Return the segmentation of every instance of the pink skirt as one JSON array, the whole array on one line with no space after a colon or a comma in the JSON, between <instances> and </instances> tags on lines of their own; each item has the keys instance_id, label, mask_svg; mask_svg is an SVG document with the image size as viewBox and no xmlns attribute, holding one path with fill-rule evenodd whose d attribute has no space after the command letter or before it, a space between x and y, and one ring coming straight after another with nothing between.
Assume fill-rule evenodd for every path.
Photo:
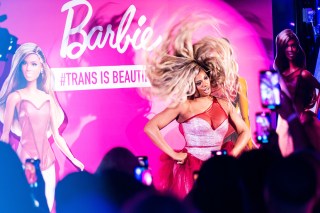
<instances>
[{"instance_id":1,"label":"pink skirt","mask_svg":"<svg viewBox=\"0 0 320 213\"><path fill-rule=\"evenodd\" d=\"M199 171L204 161L201 160L189 153L187 153L187 157L184 164L177 164L177 161L173 160L171 157L164 153L162 153L160 157L161 164L159 172L159 190L162 191L171 193L182 199L189 193L193 186L195 180L194 177L194 172ZM222 149L226 150L229 155L234 146L233 142L228 141L223 144L221 148ZM188 150L184 149L181 151L185 152Z\"/></svg>"},{"instance_id":2,"label":"pink skirt","mask_svg":"<svg viewBox=\"0 0 320 213\"><path fill-rule=\"evenodd\" d=\"M203 161L199 159L188 153L187 157L184 164L179 164L168 155L163 153L160 157L160 160L162 164L159 171L159 190L171 193L176 196L182 199L189 193L193 186L194 180L194 172L199 170L203 162Z\"/></svg>"}]
</instances>

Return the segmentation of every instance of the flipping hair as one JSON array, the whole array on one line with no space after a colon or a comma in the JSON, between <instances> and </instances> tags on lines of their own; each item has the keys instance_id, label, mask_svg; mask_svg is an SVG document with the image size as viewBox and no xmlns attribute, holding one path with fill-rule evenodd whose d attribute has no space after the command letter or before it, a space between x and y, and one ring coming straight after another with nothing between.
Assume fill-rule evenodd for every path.
<instances>
[{"instance_id":1,"label":"flipping hair","mask_svg":"<svg viewBox=\"0 0 320 213\"><path fill-rule=\"evenodd\" d=\"M4 110L6 106L6 102L9 94L23 88L27 87L27 82L22 72L22 64L26 57L31 54L36 54L39 58L43 68L43 73L38 76L37 83L38 89L43 91L51 96L53 99L57 108L55 109L58 113L58 120L60 125L64 119L64 114L56 98L52 89L53 81L53 76L52 72L40 47L33 43L24 43L17 49L12 59L11 69L9 74L0 90L0 121L3 122L3 118ZM19 125L17 121L17 112L15 112L14 119L11 130L13 132L20 137L21 131Z\"/></svg>"},{"instance_id":2,"label":"flipping hair","mask_svg":"<svg viewBox=\"0 0 320 213\"><path fill-rule=\"evenodd\" d=\"M285 50L289 41L289 40L293 40L296 42L297 46L298 49L296 58L294 60L295 65L296 65L301 68L305 69L306 67L306 57L304 52L300 44L299 40L297 36L293 31L289 29L285 29L278 34L276 38L276 54L274 63L273 67L281 73L282 73L287 69L289 68L289 62L285 54Z\"/></svg>"},{"instance_id":3,"label":"flipping hair","mask_svg":"<svg viewBox=\"0 0 320 213\"><path fill-rule=\"evenodd\" d=\"M212 88L220 88L224 93L227 100L232 101L236 97L238 89L238 66L233 55L233 50L229 42L221 36L211 36L203 37L197 40L195 38L196 30L200 30L201 27L210 27L215 30L216 34L219 34L218 25L219 21L211 17L194 15L186 18L172 26L164 36L162 45L155 51L147 57L147 64L146 74L152 86L152 94L157 96L165 100L170 100L174 105L184 101L188 98L192 98L196 91L194 79L201 69L208 74Z\"/></svg>"}]
</instances>

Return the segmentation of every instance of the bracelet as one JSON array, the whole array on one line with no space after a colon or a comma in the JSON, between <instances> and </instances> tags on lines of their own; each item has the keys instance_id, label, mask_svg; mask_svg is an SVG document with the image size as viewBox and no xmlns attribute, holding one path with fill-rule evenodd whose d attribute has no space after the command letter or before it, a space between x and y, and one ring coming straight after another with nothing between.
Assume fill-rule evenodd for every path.
<instances>
[{"instance_id":1,"label":"bracelet","mask_svg":"<svg viewBox=\"0 0 320 213\"><path fill-rule=\"evenodd\" d=\"M296 113L292 113L294 114L289 115L287 119L286 119L288 123L292 122L294 119L298 118L298 115Z\"/></svg>"}]
</instances>

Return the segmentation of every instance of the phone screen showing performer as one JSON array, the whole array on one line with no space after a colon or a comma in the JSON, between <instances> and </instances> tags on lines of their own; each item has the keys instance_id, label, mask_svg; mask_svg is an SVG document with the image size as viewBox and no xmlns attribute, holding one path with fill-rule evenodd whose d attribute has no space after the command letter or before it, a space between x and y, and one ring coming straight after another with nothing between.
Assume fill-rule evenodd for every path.
<instances>
[{"instance_id":1,"label":"phone screen showing performer","mask_svg":"<svg viewBox=\"0 0 320 213\"><path fill-rule=\"evenodd\" d=\"M277 71L273 70L263 70L265 71L260 71L259 75L260 91L261 103L264 108L275 109L280 106L280 93L279 74Z\"/></svg>"},{"instance_id":2,"label":"phone screen showing performer","mask_svg":"<svg viewBox=\"0 0 320 213\"><path fill-rule=\"evenodd\" d=\"M217 150L211 151L211 155L212 157L219 156L223 156L228 154L227 151L228 150L222 149L221 150Z\"/></svg>"},{"instance_id":3,"label":"phone screen showing performer","mask_svg":"<svg viewBox=\"0 0 320 213\"><path fill-rule=\"evenodd\" d=\"M152 185L153 179L151 171L149 168L148 161L148 157L146 156L138 156L139 166L138 166L135 168L134 173L136 179L144 184L149 186Z\"/></svg>"},{"instance_id":4,"label":"phone screen showing performer","mask_svg":"<svg viewBox=\"0 0 320 213\"><path fill-rule=\"evenodd\" d=\"M32 188L38 187L38 182L37 171L36 171L39 166L40 161L39 159L35 159L29 158L28 160L27 158L24 167L24 169L27 180L29 184Z\"/></svg>"},{"instance_id":5,"label":"phone screen showing performer","mask_svg":"<svg viewBox=\"0 0 320 213\"><path fill-rule=\"evenodd\" d=\"M256 115L255 119L256 125L256 139L258 143L264 144L269 142L269 138L271 127L271 118L270 113L266 112L257 112Z\"/></svg>"}]
</instances>

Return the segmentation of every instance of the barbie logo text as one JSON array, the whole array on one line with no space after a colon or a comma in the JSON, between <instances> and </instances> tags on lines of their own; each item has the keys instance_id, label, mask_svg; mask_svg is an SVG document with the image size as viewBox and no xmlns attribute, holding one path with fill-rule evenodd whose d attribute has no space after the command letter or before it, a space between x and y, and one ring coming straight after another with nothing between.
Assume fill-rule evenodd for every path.
<instances>
[{"instance_id":1,"label":"barbie logo text","mask_svg":"<svg viewBox=\"0 0 320 213\"><path fill-rule=\"evenodd\" d=\"M88 24L93 12L91 4L85 0L73 0L64 4L60 12L68 11L60 52L60 56L64 58L68 57L71 59L77 59L83 54L86 49L94 50L96 47L103 48L109 39L109 46L114 49L116 49L120 53L124 53L130 44L135 50L142 49L149 51L158 46L163 38L160 36L154 40L152 40L153 34L153 29L150 27L146 27L143 31L140 29L145 23L147 19L143 14L138 20L138 27L134 32L132 36L128 33L135 15L136 9L134 5L130 5L123 16L116 31L113 31L113 26L109 23L105 29L101 26L95 26L87 33L83 28ZM86 14L78 26L72 26L74 15L74 11L73 7L85 5L88 9ZM69 43L69 38L73 35L79 37L76 41Z\"/></svg>"}]
</instances>

